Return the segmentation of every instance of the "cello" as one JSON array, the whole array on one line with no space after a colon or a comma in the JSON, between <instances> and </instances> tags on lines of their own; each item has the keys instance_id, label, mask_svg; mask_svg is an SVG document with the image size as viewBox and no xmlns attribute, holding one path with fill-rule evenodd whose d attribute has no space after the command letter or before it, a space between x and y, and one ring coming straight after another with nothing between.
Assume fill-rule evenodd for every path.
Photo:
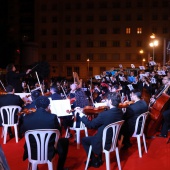
<instances>
[{"instance_id":1,"label":"cello","mask_svg":"<svg viewBox=\"0 0 170 170\"><path fill-rule=\"evenodd\" d=\"M162 91L158 94L159 98L158 96L153 104L152 102L152 106L149 109L150 114L149 115L146 121L146 124L145 133L147 137L152 137L157 131L160 127L163 119L162 112L166 110L170 102L170 96L166 94L167 91L169 87L168 85L164 90L165 91Z\"/></svg>"}]
</instances>

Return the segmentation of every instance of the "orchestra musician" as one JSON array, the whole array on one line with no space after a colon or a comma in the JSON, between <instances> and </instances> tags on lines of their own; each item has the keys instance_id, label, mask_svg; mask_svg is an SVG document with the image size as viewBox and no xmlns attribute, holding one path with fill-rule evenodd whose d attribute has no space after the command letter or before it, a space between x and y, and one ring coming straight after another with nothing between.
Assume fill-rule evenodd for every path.
<instances>
[{"instance_id":1,"label":"orchestra musician","mask_svg":"<svg viewBox=\"0 0 170 170\"><path fill-rule=\"evenodd\" d=\"M0 107L4 106L15 105L22 107L24 105L24 101L20 98L20 96L14 94L15 92L15 90L13 86L9 85L5 87L7 94L1 95L0 96ZM10 138L14 137L14 136L11 130L11 126L10 128L9 126L8 131ZM15 113L14 122L16 123L18 119L18 117L17 113ZM0 115L0 125L2 125L2 119Z\"/></svg>"},{"instance_id":2,"label":"orchestra musician","mask_svg":"<svg viewBox=\"0 0 170 170\"><path fill-rule=\"evenodd\" d=\"M52 85L51 87L50 85L50 91L51 95L47 96L53 100L62 100L62 98L60 94L59 95L58 87L56 85Z\"/></svg>"},{"instance_id":3,"label":"orchestra musician","mask_svg":"<svg viewBox=\"0 0 170 170\"><path fill-rule=\"evenodd\" d=\"M169 96L170 94L169 83L169 79L166 75L162 80L162 86L160 86L160 88L156 91L154 95L152 95L152 97L150 99L150 103L154 103L157 97L158 98L160 96L161 92L163 92L168 86L167 92L166 92Z\"/></svg>"},{"instance_id":4,"label":"orchestra musician","mask_svg":"<svg viewBox=\"0 0 170 170\"><path fill-rule=\"evenodd\" d=\"M25 72L21 73L16 72L16 66L15 68L14 64L8 64L6 68L7 73L6 76L7 85L12 85L14 87L15 91L15 93L22 93L23 89L22 88L22 83L20 79L31 72L31 69L29 69Z\"/></svg>"},{"instance_id":5,"label":"orchestra musician","mask_svg":"<svg viewBox=\"0 0 170 170\"><path fill-rule=\"evenodd\" d=\"M20 114L19 119L18 129L19 135L18 133L19 138L22 138L24 134L21 127L22 127L23 122L23 118L26 114L30 114L35 110L36 110L35 102L37 98L41 95L40 91L36 90L32 92L31 93L31 99L32 99L31 103L29 103L24 106L22 110L22 114Z\"/></svg>"},{"instance_id":6,"label":"orchestra musician","mask_svg":"<svg viewBox=\"0 0 170 170\"><path fill-rule=\"evenodd\" d=\"M130 95L131 99L131 101L134 101L134 103L130 105L126 108L126 112L123 114L123 118L125 121L120 131L120 136L123 135L123 142L121 142L125 145L121 148L124 150L128 149L132 144L130 142L130 138L132 135L135 129L135 125L137 117L143 113L147 111L148 111L148 106L146 102L142 99L141 98L141 92L138 90L132 90Z\"/></svg>"},{"instance_id":7,"label":"orchestra musician","mask_svg":"<svg viewBox=\"0 0 170 170\"><path fill-rule=\"evenodd\" d=\"M72 103L71 108L73 110L72 114L73 112L73 116L74 114L74 109L78 107L80 108L84 108L85 106L89 106L89 102L88 98L85 93L81 88L77 88L75 91L75 101ZM78 113L75 119L74 118L74 116L71 119L70 116L65 116L64 119L63 123L65 129L67 129L68 126L72 127L73 125L74 120L75 120L76 120L76 128L79 128L80 126L80 118ZM72 136L69 131L69 135L68 138L71 135ZM67 119L65 118L68 117ZM75 138L76 140L76 135Z\"/></svg>"},{"instance_id":8,"label":"orchestra musician","mask_svg":"<svg viewBox=\"0 0 170 170\"><path fill-rule=\"evenodd\" d=\"M58 129L61 133L61 128L58 121L57 116L57 115L50 113L49 112L49 106L50 102L47 96L40 96L36 99L35 103L37 110L34 112L23 117L23 123L22 128L24 133L25 132L29 130L40 129ZM68 139L64 138L59 138L56 149L55 151L54 145L55 139L54 141L55 137L54 135L50 140L50 142L48 146L48 159L51 161L55 154L56 152L59 156L58 164L57 166L57 170L65 170L64 166L66 159L68 151L69 143ZM33 150L32 153L33 153L32 156L33 159L36 159L37 155L36 152L36 148L35 143L33 139L31 139L31 149ZM24 151L23 160L26 160L28 156L26 144L24 146Z\"/></svg>"},{"instance_id":9,"label":"orchestra musician","mask_svg":"<svg viewBox=\"0 0 170 170\"><path fill-rule=\"evenodd\" d=\"M161 133L156 136L161 137L167 137L169 128L170 128L170 106L168 106L168 108L166 110L162 112L163 118L162 127L161 129ZM162 80L162 84L163 84L152 97L151 100L152 103L155 102L155 101L160 95L161 94L165 92L166 92L166 94L170 95L170 77L169 79L166 75Z\"/></svg>"},{"instance_id":10,"label":"orchestra musician","mask_svg":"<svg viewBox=\"0 0 170 170\"><path fill-rule=\"evenodd\" d=\"M90 121L87 118L81 111L80 113L81 121L85 124L87 128L90 128L97 129L97 133L93 136L90 136L82 138L82 143L86 153L87 153L88 156L88 153L90 145L92 145L92 150L91 159L89 163L89 165L94 167L96 168L102 165L102 139L103 129L108 125L115 122L122 120L122 116L123 116L122 110L118 108L119 103L121 102L121 95L115 92L111 92L107 95L106 102L109 108L111 109L102 112L95 118ZM107 139L109 142L112 137L112 134L108 134ZM107 150L109 147L110 149L110 143L109 143L105 146Z\"/></svg>"}]
</instances>

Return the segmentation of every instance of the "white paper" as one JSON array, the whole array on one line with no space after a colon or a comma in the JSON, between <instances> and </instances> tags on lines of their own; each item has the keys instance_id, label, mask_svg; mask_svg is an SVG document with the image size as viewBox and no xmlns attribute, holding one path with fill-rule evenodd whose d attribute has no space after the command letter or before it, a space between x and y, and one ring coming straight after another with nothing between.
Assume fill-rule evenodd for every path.
<instances>
[{"instance_id":1,"label":"white paper","mask_svg":"<svg viewBox=\"0 0 170 170\"><path fill-rule=\"evenodd\" d=\"M133 84L129 84L127 85L130 91L134 90L133 86L131 85Z\"/></svg>"},{"instance_id":2,"label":"white paper","mask_svg":"<svg viewBox=\"0 0 170 170\"><path fill-rule=\"evenodd\" d=\"M95 79L101 79L100 75L95 75Z\"/></svg>"},{"instance_id":3,"label":"white paper","mask_svg":"<svg viewBox=\"0 0 170 170\"><path fill-rule=\"evenodd\" d=\"M101 106L107 106L107 104L105 103L94 103L94 106L97 108Z\"/></svg>"},{"instance_id":4,"label":"white paper","mask_svg":"<svg viewBox=\"0 0 170 170\"><path fill-rule=\"evenodd\" d=\"M55 114L59 117L64 116L68 116L72 115L72 111L71 113L68 113L66 112L71 110L70 100L69 99L61 100L52 100L50 97L49 100L50 98L50 102L51 108L50 106L51 113Z\"/></svg>"},{"instance_id":5,"label":"white paper","mask_svg":"<svg viewBox=\"0 0 170 170\"><path fill-rule=\"evenodd\" d=\"M140 71L141 70L145 70L145 67L143 66L139 66Z\"/></svg>"},{"instance_id":6,"label":"white paper","mask_svg":"<svg viewBox=\"0 0 170 170\"><path fill-rule=\"evenodd\" d=\"M24 99L22 98L26 99L26 98L30 101L32 101L31 94L32 93L13 93L16 95L20 96L21 99Z\"/></svg>"}]
</instances>

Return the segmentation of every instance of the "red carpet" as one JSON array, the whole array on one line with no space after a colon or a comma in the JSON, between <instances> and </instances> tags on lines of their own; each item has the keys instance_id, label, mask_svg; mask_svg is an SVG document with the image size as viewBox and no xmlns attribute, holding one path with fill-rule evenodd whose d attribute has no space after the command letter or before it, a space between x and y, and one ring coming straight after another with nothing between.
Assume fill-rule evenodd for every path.
<instances>
[{"instance_id":1,"label":"red carpet","mask_svg":"<svg viewBox=\"0 0 170 170\"><path fill-rule=\"evenodd\" d=\"M120 154L121 166L123 170L149 170L153 169L156 170L169 170L170 168L170 143L166 145L167 139L168 138L156 138L147 140L147 143L148 153L144 153L144 149L142 146L142 151L143 157L139 159L136 140L134 137L132 140L132 147L125 151L121 150L120 149ZM24 138L19 141L19 143L15 143L15 138L9 140L9 137L6 144L4 146L3 141L1 137L0 142L1 140L1 145L6 157L8 163L11 170L26 170L27 168L28 161L22 161ZM85 167L84 162L86 159L86 154L81 144L80 149L76 149L76 143L72 140L74 139L70 139L70 144L68 156L66 163L66 167L67 167L71 170L84 170ZM117 170L117 164L116 159L114 151L111 155L111 170ZM41 165L40 167L39 165L39 170L47 170L47 165ZM103 164L98 170L102 170L106 169L105 165L105 160ZM90 167L89 170L93 170L97 168L94 168ZM89 131L89 135L93 133L90 129ZM81 136L84 136L84 133L82 133ZM103 154L103 161L105 158Z\"/></svg>"}]
</instances>

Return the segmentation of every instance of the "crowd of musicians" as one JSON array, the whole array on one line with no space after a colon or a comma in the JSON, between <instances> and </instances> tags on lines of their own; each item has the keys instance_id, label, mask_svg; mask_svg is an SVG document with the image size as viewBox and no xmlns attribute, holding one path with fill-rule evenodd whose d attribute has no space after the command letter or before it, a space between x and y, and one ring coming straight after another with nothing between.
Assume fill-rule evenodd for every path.
<instances>
[{"instance_id":1,"label":"crowd of musicians","mask_svg":"<svg viewBox=\"0 0 170 170\"><path fill-rule=\"evenodd\" d=\"M127 73L121 66L119 70L110 69L112 70L103 72L96 80L90 79L89 81L85 82L73 73L73 81L69 82L65 80L59 81L52 79L51 82L40 81L37 74L37 82L34 78L33 85L29 86L28 76L32 70L30 69L22 73L16 72L16 67L12 64L7 65L6 83L5 87L1 81L1 84L5 92L4 94L0 95L0 107L12 105L17 105L21 107L23 111L19 114L15 113L15 121L19 121L19 137L22 138L27 130L42 129L59 129L61 134L63 132L62 127L65 130L72 125L76 119L77 127L79 127L81 120L87 128L97 129L97 133L93 136L86 137L82 138L82 144L87 154L89 150L90 145L92 145L92 152L89 166L98 167L102 165L102 136L103 130L108 124L122 120L126 120L125 121L120 131L119 138L123 135L122 149L125 150L132 146L130 139L134 131L136 119L139 115L148 111L161 96L163 94L170 95L170 71L168 67L163 67L161 70L156 64L155 66L152 61L147 67L138 70L132 68L130 72ZM50 146L48 156L50 161L52 159L55 153L58 153L59 158L57 170L69 169L64 167L65 162L68 157L67 156L69 145L69 138L74 135L69 132L67 138L60 137L57 147L57 150L54 149L53 144ZM61 124L59 123L57 115L53 113L49 114L50 110L50 100L59 100L70 99L71 110L68 112L68 116L61 117ZM161 128L161 133L157 136L162 137L167 137L170 121L169 96L165 107L159 112L162 116L160 128ZM84 108L90 106L94 107L96 103L102 103L103 101L107 107L100 113L92 119L89 119L82 110ZM22 98L16 94L19 93L30 93L31 97L31 100L26 100L27 96L21 99ZM26 145L24 147L24 152L23 161L28 157ZM81 108L81 110L75 119L74 118L74 111L78 108ZM13 132L11 128L8 128L9 137L13 138ZM124 108L120 107L122 103L128 103ZM106 149L110 147L109 142L106 147ZM69 115L69 112L73 112L73 115ZM32 156L36 159L36 153ZM155 129L156 132L159 129ZM107 135L109 141L109 134L108 136Z\"/></svg>"}]
</instances>

